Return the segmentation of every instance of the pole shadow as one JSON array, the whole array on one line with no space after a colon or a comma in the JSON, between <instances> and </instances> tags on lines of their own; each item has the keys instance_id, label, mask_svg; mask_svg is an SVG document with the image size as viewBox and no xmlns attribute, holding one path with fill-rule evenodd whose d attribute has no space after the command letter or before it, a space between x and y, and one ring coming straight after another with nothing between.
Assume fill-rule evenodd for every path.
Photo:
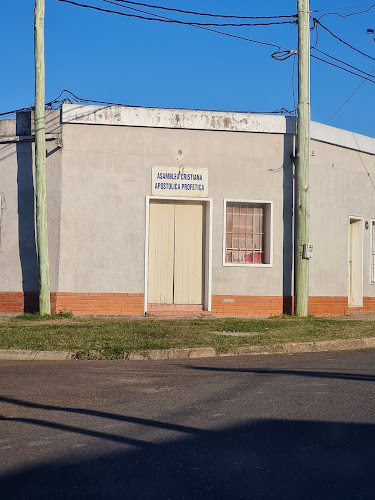
<instances>
[{"instance_id":1,"label":"pole shadow","mask_svg":"<svg viewBox=\"0 0 375 500\"><path fill-rule=\"evenodd\" d=\"M199 366L189 366L190 370L220 372L227 372L244 373L264 375L283 375L304 377L321 378L343 380L347 380L369 382L375 382L375 375L369 374L363 374L339 372L324 372L301 370L275 369L237 368L223 368ZM0 401L4 398L0 397Z\"/></svg>"},{"instance_id":2,"label":"pole shadow","mask_svg":"<svg viewBox=\"0 0 375 500\"><path fill-rule=\"evenodd\" d=\"M292 157L293 153L294 135L293 137L295 123L295 119L291 117L286 118L287 124L287 132L284 136L283 182L283 270L283 314L289 315L293 314L293 302L292 298L293 294L292 280L293 260L293 201L294 203L293 186L294 182L293 177L293 170L294 170Z\"/></svg>"},{"instance_id":3,"label":"pole shadow","mask_svg":"<svg viewBox=\"0 0 375 500\"><path fill-rule=\"evenodd\" d=\"M33 165L32 142L23 142L16 145L17 167L17 182L18 226L19 255L22 275L22 289L24 293L24 312L38 312L38 264L36 243L35 220L35 197L33 175Z\"/></svg>"},{"instance_id":4,"label":"pole shadow","mask_svg":"<svg viewBox=\"0 0 375 500\"><path fill-rule=\"evenodd\" d=\"M374 465L375 461L375 425L292 420L256 420L229 428L210 431L193 436L160 443L142 441L128 445L119 443L116 450L108 453L88 451L85 456L73 456L34 465L0 477L1 493L8 499L105 499L213 499L318 499L351 498L369 499L374 497L375 487ZM44 426L44 421L35 421L31 424ZM71 427L66 432L75 432ZM85 429L79 428L80 435ZM92 438L91 431L87 434Z\"/></svg>"}]
</instances>

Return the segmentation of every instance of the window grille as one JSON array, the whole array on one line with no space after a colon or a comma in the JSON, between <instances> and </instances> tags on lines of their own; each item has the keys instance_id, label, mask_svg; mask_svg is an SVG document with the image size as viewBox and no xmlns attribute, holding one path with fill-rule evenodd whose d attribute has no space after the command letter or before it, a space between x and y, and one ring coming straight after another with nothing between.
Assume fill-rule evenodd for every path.
<instances>
[{"instance_id":1,"label":"window grille","mask_svg":"<svg viewBox=\"0 0 375 500\"><path fill-rule=\"evenodd\" d=\"M226 206L226 236L225 263L242 264L264 264L264 224L264 207L262 204L240 203L228 202Z\"/></svg>"}]
</instances>

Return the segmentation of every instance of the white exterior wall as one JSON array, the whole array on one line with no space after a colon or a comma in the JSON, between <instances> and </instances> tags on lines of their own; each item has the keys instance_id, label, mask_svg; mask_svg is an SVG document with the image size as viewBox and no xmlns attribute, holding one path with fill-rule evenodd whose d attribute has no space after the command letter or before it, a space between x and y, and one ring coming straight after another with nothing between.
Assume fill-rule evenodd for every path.
<instances>
[{"instance_id":1,"label":"white exterior wall","mask_svg":"<svg viewBox=\"0 0 375 500\"><path fill-rule=\"evenodd\" d=\"M312 141L313 156L311 157L310 178L311 226L310 239L314 246L313 257L310 262L310 295L317 296L348 296L348 272L349 250L348 228L350 216L357 217L369 222L369 230L364 229L363 238L363 296L368 297L375 297L375 285L370 283L371 219L375 218L375 155L352 150L315 141Z\"/></svg>"},{"instance_id":2,"label":"white exterior wall","mask_svg":"<svg viewBox=\"0 0 375 500\"><path fill-rule=\"evenodd\" d=\"M1 201L0 224L0 292L34 292L38 290L38 275L37 252L35 238L35 205L34 182L35 177L34 158L34 143L27 141L22 141L15 143L0 143L0 191ZM58 287L59 252L61 168L61 152L54 141L46 142L47 156L47 177L48 191L47 195L48 213L48 231L50 263L51 291L57 291Z\"/></svg>"},{"instance_id":3,"label":"white exterior wall","mask_svg":"<svg viewBox=\"0 0 375 500\"><path fill-rule=\"evenodd\" d=\"M144 293L145 211L145 197L151 195L151 170L153 166L180 166L208 168L208 196L213 199L213 273L212 294L263 295L283 295L283 192L284 172L272 173L267 169L280 167L291 152L291 139L285 152L284 135L133 127L117 127L102 125L65 124L63 130L62 216L59 291L90 292L113 292ZM223 198L274 201L274 251L272 268L223 267ZM291 165L286 169L290 178L287 196L291 197Z\"/></svg>"},{"instance_id":4,"label":"white exterior wall","mask_svg":"<svg viewBox=\"0 0 375 500\"><path fill-rule=\"evenodd\" d=\"M229 113L133 108L103 108L96 106L64 105L62 115L62 142L47 142L48 217L52 291L80 293L144 293L146 197L151 195L151 170L153 166L208 168L208 197L212 199L212 295L290 296L292 292L292 211L293 183L290 156L293 152L294 121L290 119ZM364 222L375 218L375 140L312 122L312 150L310 175L311 197L311 241L314 245L313 257L310 262L310 296L348 296L348 225L350 216L363 218ZM8 139L14 128L8 120L0 130L0 184L1 206L0 233L0 292L37 291L36 256L33 221L33 142L19 141L21 133ZM273 202L273 244L272 267L223 267L223 200L262 200ZM370 284L370 230L364 230L364 296L375 297L375 285ZM59 112L52 112L50 122L51 132L60 134Z\"/></svg>"}]
</instances>

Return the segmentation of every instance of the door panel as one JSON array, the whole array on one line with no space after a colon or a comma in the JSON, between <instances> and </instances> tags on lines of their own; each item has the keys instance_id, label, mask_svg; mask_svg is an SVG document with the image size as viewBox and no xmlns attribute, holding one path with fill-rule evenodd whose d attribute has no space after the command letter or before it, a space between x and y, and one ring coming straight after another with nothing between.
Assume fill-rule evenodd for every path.
<instances>
[{"instance_id":1,"label":"door panel","mask_svg":"<svg viewBox=\"0 0 375 500\"><path fill-rule=\"evenodd\" d=\"M176 204L175 209L175 248L174 271L174 304L202 304L202 294L203 250L203 204Z\"/></svg>"},{"instance_id":2,"label":"door panel","mask_svg":"<svg viewBox=\"0 0 375 500\"><path fill-rule=\"evenodd\" d=\"M349 227L349 305L356 306L363 306L363 249L362 226L362 220L351 219Z\"/></svg>"},{"instance_id":3,"label":"door panel","mask_svg":"<svg viewBox=\"0 0 375 500\"><path fill-rule=\"evenodd\" d=\"M152 304L203 304L203 228L204 206L198 203L170 203L150 203L149 208L148 302Z\"/></svg>"},{"instance_id":4,"label":"door panel","mask_svg":"<svg viewBox=\"0 0 375 500\"><path fill-rule=\"evenodd\" d=\"M148 281L148 302L158 304L173 304L173 277L174 245L174 216L175 206L172 204L150 203L149 232L149 248Z\"/></svg>"}]
</instances>

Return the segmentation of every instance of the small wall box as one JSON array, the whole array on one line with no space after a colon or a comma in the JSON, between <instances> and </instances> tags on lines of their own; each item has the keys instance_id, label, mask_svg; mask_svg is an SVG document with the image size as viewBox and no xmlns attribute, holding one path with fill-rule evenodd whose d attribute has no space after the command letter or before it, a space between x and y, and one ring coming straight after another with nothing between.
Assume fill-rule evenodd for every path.
<instances>
[{"instance_id":1,"label":"small wall box","mask_svg":"<svg viewBox=\"0 0 375 500\"><path fill-rule=\"evenodd\" d=\"M303 259L308 259L308 260L312 258L313 248L313 244L311 243L306 243L304 244L303 245L303 250L302 255Z\"/></svg>"}]
</instances>

